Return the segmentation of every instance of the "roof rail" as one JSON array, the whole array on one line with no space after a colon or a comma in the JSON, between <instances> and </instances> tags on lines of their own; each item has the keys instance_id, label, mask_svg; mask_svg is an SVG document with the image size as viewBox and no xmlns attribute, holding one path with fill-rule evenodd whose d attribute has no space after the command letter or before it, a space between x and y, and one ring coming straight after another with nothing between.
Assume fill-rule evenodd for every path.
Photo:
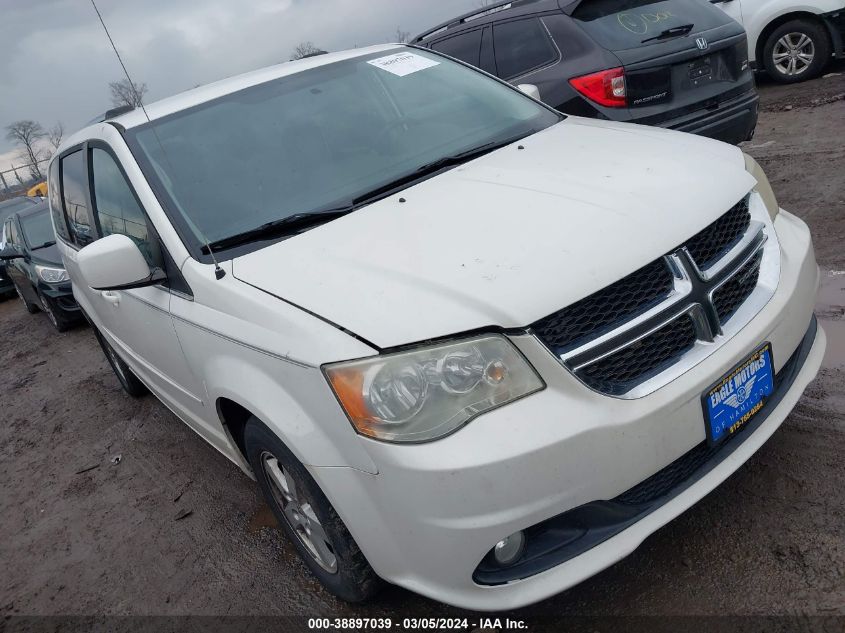
<instances>
[{"instance_id":1,"label":"roof rail","mask_svg":"<svg viewBox=\"0 0 845 633\"><path fill-rule=\"evenodd\" d=\"M107 120L132 111L137 107L130 105L123 105L106 111L104 115L104 120Z\"/></svg>"},{"instance_id":2,"label":"roof rail","mask_svg":"<svg viewBox=\"0 0 845 633\"><path fill-rule=\"evenodd\" d=\"M490 14L509 9L513 5L531 0L501 0L503 1L493 3L488 6L467 13L429 29L413 38L412 43L421 41L438 33Z\"/></svg>"},{"instance_id":3,"label":"roof rail","mask_svg":"<svg viewBox=\"0 0 845 633\"><path fill-rule=\"evenodd\" d=\"M85 125L91 125L104 122L108 120L129 112L135 109L135 107L130 105L125 105L107 110L104 114L98 115L91 120Z\"/></svg>"}]
</instances>

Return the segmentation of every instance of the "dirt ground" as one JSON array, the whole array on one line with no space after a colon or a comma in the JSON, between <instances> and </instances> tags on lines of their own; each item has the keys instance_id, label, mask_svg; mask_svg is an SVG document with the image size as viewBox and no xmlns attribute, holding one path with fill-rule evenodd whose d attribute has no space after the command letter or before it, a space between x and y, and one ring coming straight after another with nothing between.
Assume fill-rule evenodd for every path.
<instances>
[{"instance_id":1,"label":"dirt ground","mask_svg":"<svg viewBox=\"0 0 845 633\"><path fill-rule=\"evenodd\" d=\"M277 529L255 485L151 396L136 401L123 394L87 326L57 336L44 315L28 316L16 299L0 302L0 479L0 615L163 615L275 615L385 617L462 614L457 610L390 586L371 605L352 607L335 600L312 579ZM789 88L761 82L762 111L756 138L744 147L765 166L782 206L804 218L811 226L824 281L817 309L831 340L825 367L784 425L750 462L705 499L645 542L633 555L578 587L514 614L520 617L605 614L845 614L845 258L845 63L830 69L837 74Z\"/></svg>"}]
</instances>

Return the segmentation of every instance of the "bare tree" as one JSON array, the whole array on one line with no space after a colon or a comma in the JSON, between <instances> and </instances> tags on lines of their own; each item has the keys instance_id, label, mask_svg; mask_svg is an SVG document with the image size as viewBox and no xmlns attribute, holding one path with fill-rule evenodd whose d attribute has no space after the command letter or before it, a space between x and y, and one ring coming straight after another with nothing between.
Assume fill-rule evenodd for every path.
<instances>
[{"instance_id":1,"label":"bare tree","mask_svg":"<svg viewBox=\"0 0 845 633\"><path fill-rule=\"evenodd\" d=\"M297 60L316 55L325 53L326 52L316 46L310 40L297 45L292 54L291 61Z\"/></svg>"},{"instance_id":2,"label":"bare tree","mask_svg":"<svg viewBox=\"0 0 845 633\"><path fill-rule=\"evenodd\" d=\"M397 27L394 37L394 43L407 43L410 39L411 34L407 31L403 31L400 27Z\"/></svg>"},{"instance_id":3,"label":"bare tree","mask_svg":"<svg viewBox=\"0 0 845 633\"><path fill-rule=\"evenodd\" d=\"M145 83L140 83L130 82L127 78L122 80L110 82L109 85L113 107L129 106L136 108L142 105L143 99L148 89Z\"/></svg>"},{"instance_id":4,"label":"bare tree","mask_svg":"<svg viewBox=\"0 0 845 633\"><path fill-rule=\"evenodd\" d=\"M25 187L24 183L19 174L16 167L12 163L11 166L15 177L21 187Z\"/></svg>"},{"instance_id":5,"label":"bare tree","mask_svg":"<svg viewBox=\"0 0 845 633\"><path fill-rule=\"evenodd\" d=\"M6 139L18 145L21 149L20 153L21 159L29 163L28 167L32 178L42 180L43 176L38 163L45 158L43 148L38 147L38 142L45 138L46 134L43 128L38 122L30 120L20 120L6 126Z\"/></svg>"},{"instance_id":6,"label":"bare tree","mask_svg":"<svg viewBox=\"0 0 845 633\"><path fill-rule=\"evenodd\" d=\"M56 151L62 142L64 133L63 125L60 121L47 131L47 139L54 153Z\"/></svg>"}]
</instances>

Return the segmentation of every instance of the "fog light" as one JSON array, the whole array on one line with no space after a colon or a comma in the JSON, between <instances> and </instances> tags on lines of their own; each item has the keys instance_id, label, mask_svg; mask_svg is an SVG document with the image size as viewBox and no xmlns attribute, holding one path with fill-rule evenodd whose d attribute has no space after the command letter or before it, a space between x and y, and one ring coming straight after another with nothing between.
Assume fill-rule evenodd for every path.
<instances>
[{"instance_id":1,"label":"fog light","mask_svg":"<svg viewBox=\"0 0 845 633\"><path fill-rule=\"evenodd\" d=\"M514 564L521 556L523 552L525 544L525 537L523 531L518 531L497 543L493 549L493 557L496 563L504 567Z\"/></svg>"}]
</instances>

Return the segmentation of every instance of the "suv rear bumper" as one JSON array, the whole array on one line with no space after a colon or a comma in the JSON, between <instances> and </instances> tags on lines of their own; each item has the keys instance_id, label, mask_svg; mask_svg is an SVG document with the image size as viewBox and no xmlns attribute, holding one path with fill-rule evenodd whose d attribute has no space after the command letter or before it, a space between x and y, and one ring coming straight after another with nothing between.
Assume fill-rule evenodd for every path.
<instances>
[{"instance_id":1,"label":"suv rear bumper","mask_svg":"<svg viewBox=\"0 0 845 633\"><path fill-rule=\"evenodd\" d=\"M734 144L749 140L753 135L758 119L759 95L754 91L749 95L745 95L720 105L718 109L710 111L700 111L675 119L660 123L659 126L695 134Z\"/></svg>"}]
</instances>

